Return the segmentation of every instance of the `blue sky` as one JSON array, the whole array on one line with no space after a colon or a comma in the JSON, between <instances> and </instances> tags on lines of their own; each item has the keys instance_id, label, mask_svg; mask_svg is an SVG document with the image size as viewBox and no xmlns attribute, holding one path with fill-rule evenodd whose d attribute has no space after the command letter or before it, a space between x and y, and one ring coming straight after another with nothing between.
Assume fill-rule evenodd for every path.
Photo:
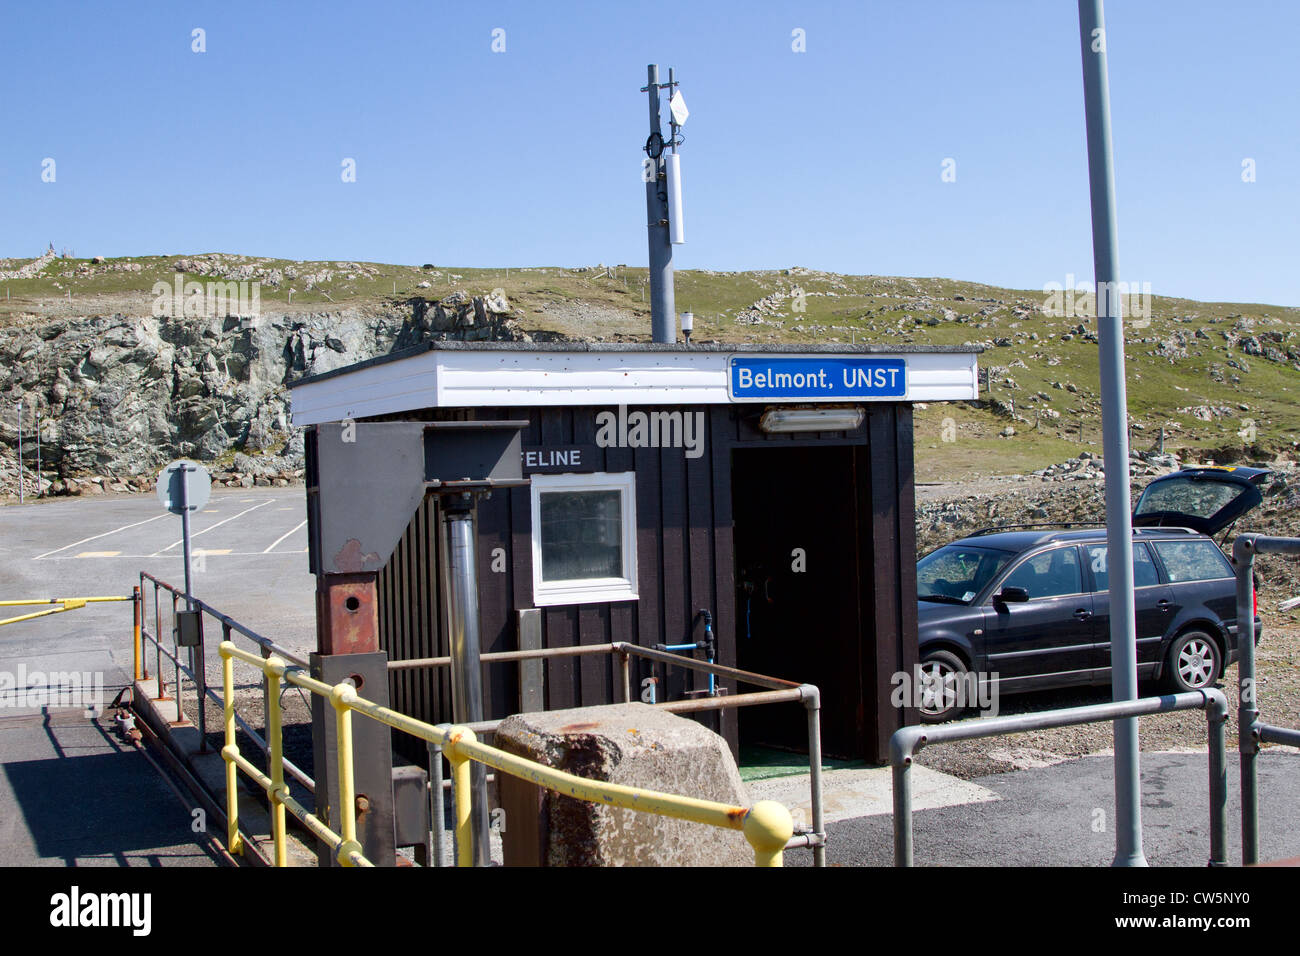
<instances>
[{"instance_id":1,"label":"blue sky","mask_svg":"<svg viewBox=\"0 0 1300 956\"><path fill-rule=\"evenodd\" d=\"M675 248L677 268L750 269L800 265L843 272L950 277L1029 289L1092 275L1077 9L1069 0L892 2L344 3L48 3L10 7L1 37L0 256L35 256L51 241L82 256L231 252L302 259L347 259L470 267L646 263L641 148L646 135L645 64L674 66L691 113L682 150L688 244ZM1121 277L1162 295L1300 305L1300 134L1299 4L1111 0L1106 9L1117 181ZM192 52L193 29L205 30L206 53ZM343 160L355 160L356 182L341 181ZM55 159L55 182L41 181L44 159ZM806 53L792 51L793 30L804 30ZM942 182L942 163L952 158L957 181ZM1242 182L1245 159L1255 161L1255 182ZM505 52L492 52L496 28L504 30Z\"/></svg>"}]
</instances>

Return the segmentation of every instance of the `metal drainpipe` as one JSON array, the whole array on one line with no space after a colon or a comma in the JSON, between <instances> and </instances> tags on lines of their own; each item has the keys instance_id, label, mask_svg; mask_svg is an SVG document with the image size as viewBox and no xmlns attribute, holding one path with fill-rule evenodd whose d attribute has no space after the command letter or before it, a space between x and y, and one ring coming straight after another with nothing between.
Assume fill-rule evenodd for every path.
<instances>
[{"instance_id":1,"label":"metal drainpipe","mask_svg":"<svg viewBox=\"0 0 1300 956\"><path fill-rule=\"evenodd\" d=\"M443 496L440 502L444 516L449 635L451 658L454 722L462 725L483 720L483 708L478 597L476 582L476 552L474 532L473 495L467 494ZM489 865L489 809L487 799L486 766L471 760L471 813L474 866Z\"/></svg>"}]
</instances>

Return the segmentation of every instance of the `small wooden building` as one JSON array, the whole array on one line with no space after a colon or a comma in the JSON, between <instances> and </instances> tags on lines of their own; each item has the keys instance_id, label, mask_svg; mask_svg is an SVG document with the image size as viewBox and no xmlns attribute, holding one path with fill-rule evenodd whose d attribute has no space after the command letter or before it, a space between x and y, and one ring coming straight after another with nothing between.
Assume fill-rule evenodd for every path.
<instances>
[{"instance_id":1,"label":"small wooden building","mask_svg":"<svg viewBox=\"0 0 1300 956\"><path fill-rule=\"evenodd\" d=\"M696 642L711 617L719 662L821 687L823 748L830 755L885 761L891 732L917 716L890 706L891 676L917 663L912 402L973 399L977 394L976 348L714 346L438 342L301 380L291 385L295 425L379 421L523 420L521 460L529 486L496 491L477 506L477 551L483 652L519 648L522 620L539 618L546 648L623 640L647 646ZM392 660L447 654L437 569L437 502L424 497L390 555L375 555L380 643ZM612 658L555 658L530 670L507 664L485 667L484 702L489 719L539 705L552 709L616 701ZM750 743L802 748L807 740L801 707L790 703L702 716L735 747ZM392 706L425 720L451 719L446 673L412 669L391 675ZM707 692L707 679L675 668L645 669L635 680L655 677L658 700Z\"/></svg>"}]
</instances>

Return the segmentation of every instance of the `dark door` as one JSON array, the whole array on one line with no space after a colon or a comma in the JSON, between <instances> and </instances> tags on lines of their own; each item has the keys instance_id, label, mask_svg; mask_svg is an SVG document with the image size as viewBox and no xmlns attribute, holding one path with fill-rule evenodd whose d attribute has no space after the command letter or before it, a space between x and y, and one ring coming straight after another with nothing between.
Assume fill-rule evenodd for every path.
<instances>
[{"instance_id":1,"label":"dark door","mask_svg":"<svg viewBox=\"0 0 1300 956\"><path fill-rule=\"evenodd\" d=\"M1150 678L1159 659L1163 638L1174 618L1171 587L1161 583L1146 544L1136 541L1133 545L1133 563L1137 652L1137 672L1140 679ZM1111 657L1107 549L1107 545L1086 545L1083 550L1094 590L1094 655L1095 679L1097 683L1109 683L1111 679Z\"/></svg>"},{"instance_id":2,"label":"dark door","mask_svg":"<svg viewBox=\"0 0 1300 956\"><path fill-rule=\"evenodd\" d=\"M848 446L770 447L734 451L732 481L736 581L737 661L740 668L821 688L823 749L828 755L861 756L866 745L861 658L863 639L858 606L858 548L852 448ZM797 703L740 708L739 719L740 744L807 750L805 709ZM741 685L740 692L759 689Z\"/></svg>"},{"instance_id":3,"label":"dark door","mask_svg":"<svg viewBox=\"0 0 1300 956\"><path fill-rule=\"evenodd\" d=\"M1090 682L1093 675L1093 600L1084 582L1078 548L1072 544L1040 552L1025 559L1009 571L999 587L1025 588L1029 601L1004 603L991 600L984 607L986 662L989 671L997 674L1003 692Z\"/></svg>"}]
</instances>

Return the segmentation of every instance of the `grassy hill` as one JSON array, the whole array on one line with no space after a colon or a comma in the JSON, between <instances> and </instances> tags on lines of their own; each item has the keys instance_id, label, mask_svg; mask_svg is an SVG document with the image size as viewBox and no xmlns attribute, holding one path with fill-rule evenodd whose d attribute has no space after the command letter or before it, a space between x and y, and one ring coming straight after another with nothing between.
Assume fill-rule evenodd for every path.
<instances>
[{"instance_id":1,"label":"grassy hill","mask_svg":"<svg viewBox=\"0 0 1300 956\"><path fill-rule=\"evenodd\" d=\"M1077 454L1081 447L1100 447L1098 369L1094 319L1046 312L1047 294L944 279L844 275L796 268L748 272L680 271L676 277L676 307L694 311L696 341L794 343L983 344L980 368L990 373L986 402L918 408L916 419L918 480L931 481L983 474L1022 473ZM349 308L404 311L417 299L437 300L453 292L504 292L522 328L531 333L612 341L647 340L650 328L646 269L629 267L488 269L347 262L307 262L212 254L103 260L57 258L32 277L0 281L0 326L38 324L66 316L151 314L154 282L172 283L180 262L187 280L206 282L246 276L260 282L261 309L271 313L326 312ZM1152 297L1148 317L1126 323L1129 403L1134 448L1152 447L1163 425L1168 449L1200 457L1265 459L1295 451L1300 432L1300 309ZM32 260L0 260L0 272L16 270Z\"/></svg>"}]
</instances>

